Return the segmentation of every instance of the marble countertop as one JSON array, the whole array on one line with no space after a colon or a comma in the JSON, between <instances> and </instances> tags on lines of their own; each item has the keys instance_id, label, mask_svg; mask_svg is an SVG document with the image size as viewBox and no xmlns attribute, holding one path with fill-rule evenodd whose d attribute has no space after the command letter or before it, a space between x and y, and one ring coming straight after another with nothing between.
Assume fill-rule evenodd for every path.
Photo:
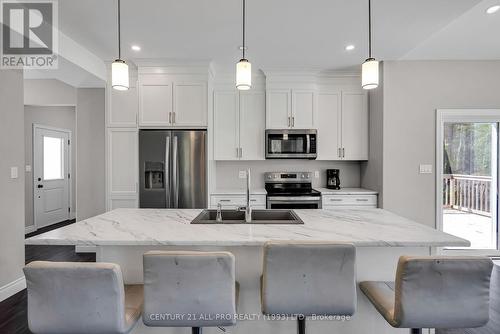
<instances>
[{"instance_id":1,"label":"marble countertop","mask_svg":"<svg viewBox=\"0 0 500 334\"><path fill-rule=\"evenodd\" d=\"M377 192L372 190L360 188L342 188L338 190L323 188L322 187L318 188L313 188L319 191L320 191L322 195L376 195L379 193Z\"/></svg>"},{"instance_id":2,"label":"marble countertop","mask_svg":"<svg viewBox=\"0 0 500 334\"><path fill-rule=\"evenodd\" d=\"M389 247L468 246L469 242L404 218L383 209L296 210L295 211L305 223L301 225L259 225L255 224L219 225L191 225L190 222L202 211L197 209L117 209L101 215L27 239L25 244L50 245L95 245L100 246L123 245L133 245L232 246L261 245L266 241L275 240L350 242L360 247L367 246Z\"/></svg>"},{"instance_id":3,"label":"marble countertop","mask_svg":"<svg viewBox=\"0 0 500 334\"><path fill-rule=\"evenodd\" d=\"M209 194L214 195L245 195L247 191L243 188L239 189L240 188L237 188L233 189L216 189ZM266 195L267 193L265 189L263 188L254 188L256 189L251 188L250 191L251 195Z\"/></svg>"}]
</instances>

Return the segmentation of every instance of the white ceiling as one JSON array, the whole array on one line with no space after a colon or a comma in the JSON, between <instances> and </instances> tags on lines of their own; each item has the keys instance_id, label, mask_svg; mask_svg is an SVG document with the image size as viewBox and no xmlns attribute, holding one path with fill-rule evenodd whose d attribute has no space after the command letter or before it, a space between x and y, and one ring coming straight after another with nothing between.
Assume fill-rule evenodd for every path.
<instances>
[{"instance_id":1,"label":"white ceiling","mask_svg":"<svg viewBox=\"0 0 500 334\"><path fill-rule=\"evenodd\" d=\"M367 56L367 0L247 0L247 30L248 58L255 68L285 68L348 69L359 65ZM413 59L500 59L500 45L497 34L500 29L500 12L494 15L486 15L484 11L491 4L500 1L491 0L373 0L373 55L380 60ZM198 60L210 60L214 62L216 69L233 69L241 54L237 47L241 44L241 0L122 0L122 46L124 58L133 60L139 58ZM117 57L116 0L59 0L59 29L104 60L111 60ZM143 49L137 53L130 50L132 44L139 44ZM349 52L343 50L347 44L355 44L356 50Z\"/></svg>"}]
</instances>

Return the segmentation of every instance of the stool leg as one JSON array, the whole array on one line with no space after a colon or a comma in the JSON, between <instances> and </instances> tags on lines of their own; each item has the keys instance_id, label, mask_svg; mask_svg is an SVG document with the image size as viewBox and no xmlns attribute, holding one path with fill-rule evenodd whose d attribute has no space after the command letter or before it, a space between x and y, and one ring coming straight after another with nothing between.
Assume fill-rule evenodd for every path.
<instances>
[{"instance_id":1,"label":"stool leg","mask_svg":"<svg viewBox=\"0 0 500 334\"><path fill-rule=\"evenodd\" d=\"M299 316L297 319L298 330L298 334L305 334L305 329L306 325L305 318L304 316Z\"/></svg>"},{"instance_id":2,"label":"stool leg","mask_svg":"<svg viewBox=\"0 0 500 334\"><path fill-rule=\"evenodd\" d=\"M414 328L410 329L410 334L422 334L422 329L417 328Z\"/></svg>"},{"instance_id":3,"label":"stool leg","mask_svg":"<svg viewBox=\"0 0 500 334\"><path fill-rule=\"evenodd\" d=\"M192 327L192 334L202 334L202 328L200 327Z\"/></svg>"}]
</instances>

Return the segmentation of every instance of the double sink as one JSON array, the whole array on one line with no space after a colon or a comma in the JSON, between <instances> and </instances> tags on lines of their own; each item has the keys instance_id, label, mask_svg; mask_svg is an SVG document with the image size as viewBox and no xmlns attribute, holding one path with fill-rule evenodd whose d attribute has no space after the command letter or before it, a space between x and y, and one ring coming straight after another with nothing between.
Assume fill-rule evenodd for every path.
<instances>
[{"instance_id":1,"label":"double sink","mask_svg":"<svg viewBox=\"0 0 500 334\"><path fill-rule=\"evenodd\" d=\"M213 209L206 209L201 212L190 224L305 224L293 210L284 209L262 210L252 210L251 221L250 223L245 222L245 211L227 210L220 210L222 221L217 221L217 210Z\"/></svg>"}]
</instances>

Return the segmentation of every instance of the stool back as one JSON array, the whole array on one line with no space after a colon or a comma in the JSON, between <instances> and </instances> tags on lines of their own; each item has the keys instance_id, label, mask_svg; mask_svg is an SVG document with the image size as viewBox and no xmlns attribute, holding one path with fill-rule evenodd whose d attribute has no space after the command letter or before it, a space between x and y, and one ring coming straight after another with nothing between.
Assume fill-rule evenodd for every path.
<instances>
[{"instance_id":1,"label":"stool back","mask_svg":"<svg viewBox=\"0 0 500 334\"><path fill-rule=\"evenodd\" d=\"M147 326L160 327L193 327L226 326L235 324L234 316L236 312L235 297L235 279L234 256L228 252L212 252L150 251L143 255L144 275L144 302L143 321Z\"/></svg>"},{"instance_id":2,"label":"stool back","mask_svg":"<svg viewBox=\"0 0 500 334\"><path fill-rule=\"evenodd\" d=\"M264 264L261 294L263 313L269 314L336 315L351 315L355 313L356 307L355 247L351 244L347 244L320 242L315 243L307 242L278 242L267 242L264 247Z\"/></svg>"},{"instance_id":3,"label":"stool back","mask_svg":"<svg viewBox=\"0 0 500 334\"><path fill-rule=\"evenodd\" d=\"M24 269L27 284L28 302L28 321L30 330L36 334L49 333L53 334L64 333L82 334L95 333L125 333L125 301L124 286L121 271L119 265L108 263L91 263L55 262L35 261L27 265Z\"/></svg>"},{"instance_id":4,"label":"stool back","mask_svg":"<svg viewBox=\"0 0 500 334\"><path fill-rule=\"evenodd\" d=\"M395 285L395 302L394 319L398 327L411 328L470 328L482 326L489 321L489 296L490 278L493 264L490 258L484 257L401 257L398 264Z\"/></svg>"}]
</instances>

